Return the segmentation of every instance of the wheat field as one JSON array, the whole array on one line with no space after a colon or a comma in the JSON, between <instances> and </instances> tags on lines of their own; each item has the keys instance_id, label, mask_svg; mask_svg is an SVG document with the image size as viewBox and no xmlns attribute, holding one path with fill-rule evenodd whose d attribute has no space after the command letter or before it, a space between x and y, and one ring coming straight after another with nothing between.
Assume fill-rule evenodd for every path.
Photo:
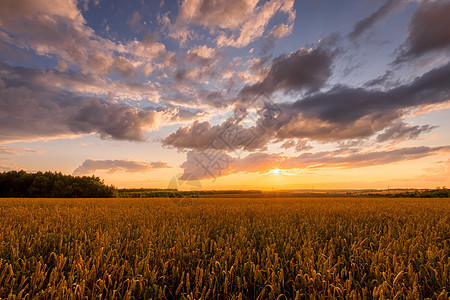
<instances>
[{"instance_id":1,"label":"wheat field","mask_svg":"<svg viewBox=\"0 0 450 300\"><path fill-rule=\"evenodd\" d=\"M448 299L450 288L450 199L326 198L246 199L242 198L208 199L199 198L174 203L167 199L0 199L0 299L270 299Z\"/></svg>"}]
</instances>

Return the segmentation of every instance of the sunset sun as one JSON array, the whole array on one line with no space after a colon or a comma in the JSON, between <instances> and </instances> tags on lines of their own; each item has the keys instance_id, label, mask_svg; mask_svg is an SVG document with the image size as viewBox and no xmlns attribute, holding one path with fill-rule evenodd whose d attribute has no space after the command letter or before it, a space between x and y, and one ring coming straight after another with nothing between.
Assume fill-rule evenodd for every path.
<instances>
[{"instance_id":1,"label":"sunset sun","mask_svg":"<svg viewBox=\"0 0 450 300\"><path fill-rule=\"evenodd\" d=\"M283 169L279 168L274 168L276 169L272 169L265 174L272 175L289 175L291 174L290 170Z\"/></svg>"}]
</instances>

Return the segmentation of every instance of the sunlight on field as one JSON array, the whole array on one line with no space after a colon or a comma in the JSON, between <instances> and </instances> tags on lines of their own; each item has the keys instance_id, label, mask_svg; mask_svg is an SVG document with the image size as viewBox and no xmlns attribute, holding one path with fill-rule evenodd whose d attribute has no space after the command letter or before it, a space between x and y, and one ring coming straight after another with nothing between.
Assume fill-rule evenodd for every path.
<instances>
[{"instance_id":1,"label":"sunlight on field","mask_svg":"<svg viewBox=\"0 0 450 300\"><path fill-rule=\"evenodd\" d=\"M99 298L185 298L256 299L363 298L387 299L402 298L417 299L429 297L447 299L450 273L450 203L449 199L317 198L251 199L229 198L225 199L187 199L174 203L167 199L0 199L0 298Z\"/></svg>"}]
</instances>

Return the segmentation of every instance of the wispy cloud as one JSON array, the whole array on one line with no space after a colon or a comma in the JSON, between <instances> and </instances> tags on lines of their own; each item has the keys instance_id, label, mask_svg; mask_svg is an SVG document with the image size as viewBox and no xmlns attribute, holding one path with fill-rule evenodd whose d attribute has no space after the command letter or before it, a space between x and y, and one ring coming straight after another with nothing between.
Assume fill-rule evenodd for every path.
<instances>
[{"instance_id":1,"label":"wispy cloud","mask_svg":"<svg viewBox=\"0 0 450 300\"><path fill-rule=\"evenodd\" d=\"M438 127L436 126L425 125L419 126L420 125L412 126L408 125L403 122L398 122L389 127L383 132L379 134L376 138L376 142L384 142L389 140L393 140L398 142L403 140L410 139L414 139L423 133L427 133Z\"/></svg>"},{"instance_id":2,"label":"wispy cloud","mask_svg":"<svg viewBox=\"0 0 450 300\"><path fill-rule=\"evenodd\" d=\"M103 172L112 173L120 172L125 173L143 173L158 169L165 168L171 168L166 162L159 161L155 162L145 162L125 159L121 160L98 160L86 159L79 167L74 170L73 175L79 175L94 174L99 171Z\"/></svg>"},{"instance_id":3,"label":"wispy cloud","mask_svg":"<svg viewBox=\"0 0 450 300\"><path fill-rule=\"evenodd\" d=\"M388 0L376 11L365 18L360 20L355 24L353 29L349 36L354 39L357 38L366 32L383 19L390 13L395 9L400 6L401 6L404 1L400 0Z\"/></svg>"},{"instance_id":4,"label":"wispy cloud","mask_svg":"<svg viewBox=\"0 0 450 300\"><path fill-rule=\"evenodd\" d=\"M384 165L399 162L412 160L444 153L450 153L450 146L434 147L420 146L422 147L407 147L390 150L372 151L368 152L342 153L339 150L335 151L325 151L313 153L304 153L300 155L291 157L268 153L254 153L242 158L236 158L229 155L224 152L215 154L220 157L220 164L208 164L209 157L202 153L191 151L187 153L186 161L181 166L184 172L182 179L189 180L211 179L237 173L262 173L267 172L273 169L305 169L312 170L332 168L339 168L348 169Z\"/></svg>"},{"instance_id":5,"label":"wispy cloud","mask_svg":"<svg viewBox=\"0 0 450 300\"><path fill-rule=\"evenodd\" d=\"M24 147L14 147L10 146L0 145L0 155L14 155L12 156L22 155L25 153L40 153L40 151Z\"/></svg>"}]
</instances>

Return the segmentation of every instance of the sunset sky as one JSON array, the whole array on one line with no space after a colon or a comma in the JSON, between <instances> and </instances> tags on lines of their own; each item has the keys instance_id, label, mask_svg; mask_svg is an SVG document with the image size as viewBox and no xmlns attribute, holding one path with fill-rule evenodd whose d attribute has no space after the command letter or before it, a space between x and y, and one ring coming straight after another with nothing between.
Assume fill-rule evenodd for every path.
<instances>
[{"instance_id":1,"label":"sunset sky","mask_svg":"<svg viewBox=\"0 0 450 300\"><path fill-rule=\"evenodd\" d=\"M450 1L302 0L183 0L179 1L111 0L1 0L0 5L0 170L55 171L76 175L95 175L118 187L169 187L215 189L302 189L419 188L433 188L450 184Z\"/></svg>"}]
</instances>

